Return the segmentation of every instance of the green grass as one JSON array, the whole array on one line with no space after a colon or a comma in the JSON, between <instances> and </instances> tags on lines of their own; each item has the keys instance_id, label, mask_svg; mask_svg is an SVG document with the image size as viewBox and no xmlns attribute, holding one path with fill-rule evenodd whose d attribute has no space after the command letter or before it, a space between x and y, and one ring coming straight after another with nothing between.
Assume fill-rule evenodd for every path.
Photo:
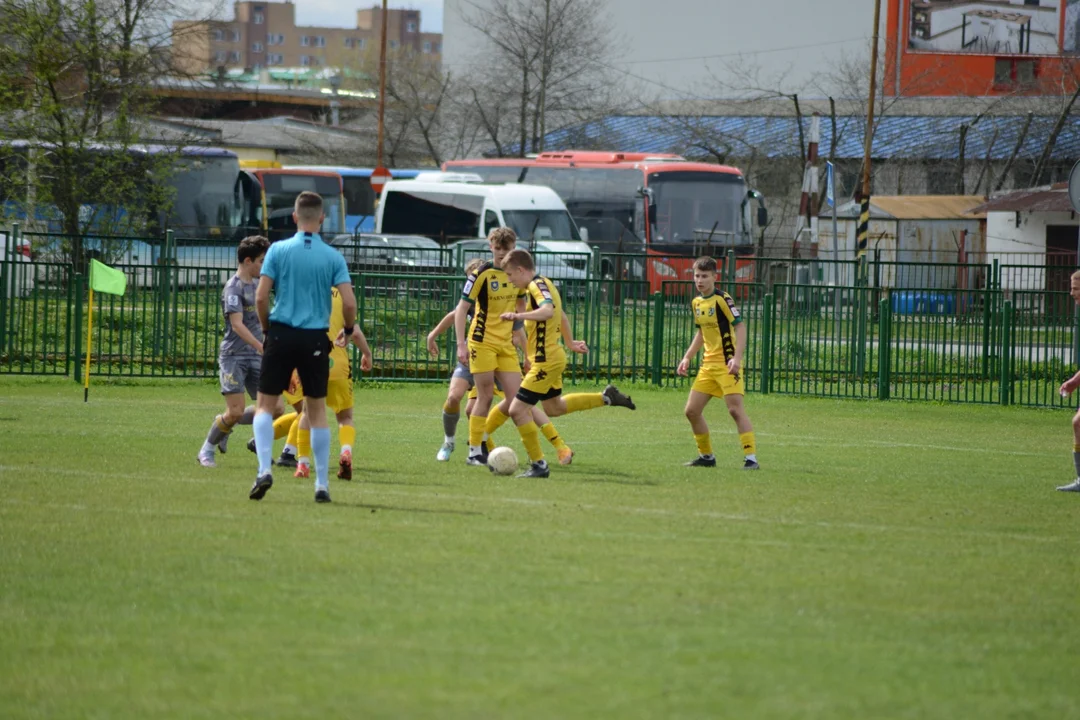
<instances>
[{"instance_id":1,"label":"green grass","mask_svg":"<svg viewBox=\"0 0 1080 720\"><path fill-rule=\"evenodd\" d=\"M315 506L310 483L283 475L260 504L245 498L255 470L242 427L216 470L199 469L193 458L220 400L212 383L100 384L83 405L79 386L59 379L0 379L0 717L6 718L587 718L606 717L859 718L1078 717L1080 704L1075 682L1079 498L1052 490L1071 478L1068 413L1044 410L748 396L764 470L743 474L732 422L716 403L707 410L721 466L714 470L679 467L695 454L679 392L632 388L639 410L600 409L556 421L578 457L544 482L497 478L464 464L460 450L449 464L435 463L443 387L357 388L357 481L332 481L333 505ZM522 451L511 428L499 438Z\"/></svg>"}]
</instances>

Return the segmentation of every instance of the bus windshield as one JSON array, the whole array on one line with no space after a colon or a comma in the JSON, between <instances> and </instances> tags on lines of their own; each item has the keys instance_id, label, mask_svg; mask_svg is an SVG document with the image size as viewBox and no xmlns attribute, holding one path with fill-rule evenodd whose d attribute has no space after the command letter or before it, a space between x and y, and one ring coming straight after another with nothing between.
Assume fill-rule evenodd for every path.
<instances>
[{"instance_id":1,"label":"bus windshield","mask_svg":"<svg viewBox=\"0 0 1080 720\"><path fill-rule=\"evenodd\" d=\"M567 212L562 210L520 210L512 211L506 210L503 214L507 223L517 234L519 241L525 241L549 239L560 240L581 240Z\"/></svg>"},{"instance_id":2,"label":"bus windshield","mask_svg":"<svg viewBox=\"0 0 1080 720\"><path fill-rule=\"evenodd\" d=\"M291 214L298 194L305 191L317 192L323 198L325 218L321 234L328 235L344 233L341 221L342 199L340 182L337 177L326 175L313 175L298 173L263 173L262 179L268 213L272 217Z\"/></svg>"},{"instance_id":3,"label":"bus windshield","mask_svg":"<svg viewBox=\"0 0 1080 720\"><path fill-rule=\"evenodd\" d=\"M652 189L656 218L649 218L654 227L653 242L657 244L708 244L723 246L740 246L749 242L749 235L742 222L742 204L746 196L746 188L743 179L736 175L691 171L651 172L647 185Z\"/></svg>"},{"instance_id":4,"label":"bus windshield","mask_svg":"<svg viewBox=\"0 0 1080 720\"><path fill-rule=\"evenodd\" d=\"M235 157L208 157L186 156L179 158L174 172L169 175L167 182L173 192L171 209L168 215L168 225L177 231L179 237L204 237L211 233L211 228L234 228L242 224L242 209L240 198L234 193L240 165Z\"/></svg>"}]
</instances>

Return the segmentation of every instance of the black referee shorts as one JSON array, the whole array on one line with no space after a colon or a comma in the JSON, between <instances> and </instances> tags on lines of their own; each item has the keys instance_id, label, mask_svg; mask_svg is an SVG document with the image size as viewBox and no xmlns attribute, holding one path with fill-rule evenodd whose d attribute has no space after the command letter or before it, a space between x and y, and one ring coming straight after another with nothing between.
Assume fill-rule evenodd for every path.
<instances>
[{"instance_id":1,"label":"black referee shorts","mask_svg":"<svg viewBox=\"0 0 1080 720\"><path fill-rule=\"evenodd\" d=\"M265 339L258 390L263 394L277 396L289 387L292 373L295 368L303 386L304 396L323 399L327 394L330 353L333 346L326 330L297 329L286 325L272 323Z\"/></svg>"}]
</instances>

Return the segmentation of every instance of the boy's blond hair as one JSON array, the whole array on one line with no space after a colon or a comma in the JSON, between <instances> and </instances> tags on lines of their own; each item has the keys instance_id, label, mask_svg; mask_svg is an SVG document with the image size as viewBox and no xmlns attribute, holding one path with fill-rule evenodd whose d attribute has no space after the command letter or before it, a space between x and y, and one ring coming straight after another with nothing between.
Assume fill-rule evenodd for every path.
<instances>
[{"instance_id":1,"label":"boy's blond hair","mask_svg":"<svg viewBox=\"0 0 1080 720\"><path fill-rule=\"evenodd\" d=\"M517 236L513 229L509 227L500 227L494 229L489 233L488 240L491 245L500 249L505 249L512 248L517 243Z\"/></svg>"},{"instance_id":2,"label":"boy's blond hair","mask_svg":"<svg viewBox=\"0 0 1080 720\"><path fill-rule=\"evenodd\" d=\"M535 270L535 264L532 256L526 249L513 249L505 257L503 263L503 269L510 267L515 267L527 270Z\"/></svg>"},{"instance_id":3,"label":"boy's blond hair","mask_svg":"<svg viewBox=\"0 0 1080 720\"><path fill-rule=\"evenodd\" d=\"M702 256L695 260L693 264L693 271L700 271L715 273L717 272L717 263L715 259L709 256Z\"/></svg>"},{"instance_id":4,"label":"boy's blond hair","mask_svg":"<svg viewBox=\"0 0 1080 720\"><path fill-rule=\"evenodd\" d=\"M1075 281L1080 280L1080 270L1079 270L1075 272L1069 277L1071 282Z\"/></svg>"},{"instance_id":5,"label":"boy's blond hair","mask_svg":"<svg viewBox=\"0 0 1080 720\"><path fill-rule=\"evenodd\" d=\"M480 258L474 258L466 264L464 269L467 276L475 274L483 263L485 261Z\"/></svg>"}]
</instances>

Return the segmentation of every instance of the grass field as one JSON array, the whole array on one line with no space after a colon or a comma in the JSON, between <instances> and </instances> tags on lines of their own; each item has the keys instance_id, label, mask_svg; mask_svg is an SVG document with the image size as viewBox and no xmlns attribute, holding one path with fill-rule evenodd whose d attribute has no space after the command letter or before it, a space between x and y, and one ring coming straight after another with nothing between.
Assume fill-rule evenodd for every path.
<instances>
[{"instance_id":1,"label":"grass field","mask_svg":"<svg viewBox=\"0 0 1080 720\"><path fill-rule=\"evenodd\" d=\"M282 474L262 503L247 500L255 463L243 446L251 431L242 427L215 471L197 467L195 453L220 402L214 385L199 382L93 387L88 405L70 380L0 379L0 718L674 718L1032 718L1080 716L1076 678L1080 497L1052 490L1072 478L1068 413L1027 409L749 396L763 471L742 473L733 425L718 405L709 411L721 468L680 468L695 453L678 392L633 388L639 410L601 409L557 421L578 457L545 481L495 479L485 469L465 467L460 449L449 464L435 463L443 387L358 388L357 481L332 481L333 505L315 505L310 484ZM521 449L507 427L500 440Z\"/></svg>"}]
</instances>

